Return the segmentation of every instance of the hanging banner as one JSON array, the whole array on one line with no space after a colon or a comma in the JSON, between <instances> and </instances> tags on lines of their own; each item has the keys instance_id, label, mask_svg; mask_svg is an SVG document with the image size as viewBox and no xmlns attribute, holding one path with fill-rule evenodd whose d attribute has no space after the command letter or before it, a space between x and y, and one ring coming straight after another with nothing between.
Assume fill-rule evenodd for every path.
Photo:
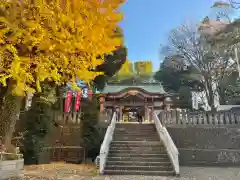
<instances>
[{"instance_id":1,"label":"hanging banner","mask_svg":"<svg viewBox=\"0 0 240 180\"><path fill-rule=\"evenodd\" d=\"M75 104L74 109L75 111L79 111L80 107L81 95L82 94L81 91L79 91L76 93Z\"/></svg>"},{"instance_id":2,"label":"hanging banner","mask_svg":"<svg viewBox=\"0 0 240 180\"><path fill-rule=\"evenodd\" d=\"M65 101L65 112L70 112L71 106L72 97L72 93L70 90L67 94Z\"/></svg>"}]
</instances>

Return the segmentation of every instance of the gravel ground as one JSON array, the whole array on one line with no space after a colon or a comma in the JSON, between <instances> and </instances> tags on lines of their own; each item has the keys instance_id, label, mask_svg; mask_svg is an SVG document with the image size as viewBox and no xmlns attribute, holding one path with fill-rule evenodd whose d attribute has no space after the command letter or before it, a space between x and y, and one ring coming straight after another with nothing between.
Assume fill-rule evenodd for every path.
<instances>
[{"instance_id":1,"label":"gravel ground","mask_svg":"<svg viewBox=\"0 0 240 180\"><path fill-rule=\"evenodd\" d=\"M25 180L240 180L240 168L212 168L190 167L181 167L180 171L182 176L178 178L176 177L159 177L153 176L155 177L145 176L96 176L97 173L93 165L65 165L53 164L55 165L50 165L36 166L26 167L24 171L24 176L20 179Z\"/></svg>"}]
</instances>

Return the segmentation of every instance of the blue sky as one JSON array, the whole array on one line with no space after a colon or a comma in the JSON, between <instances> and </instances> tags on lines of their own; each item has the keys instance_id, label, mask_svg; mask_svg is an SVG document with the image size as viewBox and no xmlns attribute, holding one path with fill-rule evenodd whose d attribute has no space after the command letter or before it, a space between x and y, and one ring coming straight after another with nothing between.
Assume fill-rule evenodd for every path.
<instances>
[{"instance_id":1,"label":"blue sky","mask_svg":"<svg viewBox=\"0 0 240 180\"><path fill-rule=\"evenodd\" d=\"M196 22L201 21L205 16L210 14L211 12L210 6L213 4L214 0L128 0L122 7L124 15L124 19L121 25L123 29L125 37L125 43L128 49L128 56L129 60L134 61L139 61L152 60L155 70L158 69L161 58L159 53L160 45L166 43L169 32L172 28L176 27L187 21Z\"/></svg>"}]
</instances>

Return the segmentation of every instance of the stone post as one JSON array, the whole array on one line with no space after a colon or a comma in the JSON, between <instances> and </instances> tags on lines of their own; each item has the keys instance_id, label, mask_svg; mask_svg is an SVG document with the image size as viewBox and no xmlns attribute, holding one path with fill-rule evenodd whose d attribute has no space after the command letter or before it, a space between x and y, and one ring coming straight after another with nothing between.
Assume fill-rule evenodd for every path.
<instances>
[{"instance_id":1,"label":"stone post","mask_svg":"<svg viewBox=\"0 0 240 180\"><path fill-rule=\"evenodd\" d=\"M164 100L164 102L165 108L163 108L167 111L171 110L170 109L170 107L172 103L172 101L170 97L166 97Z\"/></svg>"},{"instance_id":2,"label":"stone post","mask_svg":"<svg viewBox=\"0 0 240 180\"><path fill-rule=\"evenodd\" d=\"M168 111L170 110L170 105L168 104L165 105L165 110Z\"/></svg>"}]
</instances>

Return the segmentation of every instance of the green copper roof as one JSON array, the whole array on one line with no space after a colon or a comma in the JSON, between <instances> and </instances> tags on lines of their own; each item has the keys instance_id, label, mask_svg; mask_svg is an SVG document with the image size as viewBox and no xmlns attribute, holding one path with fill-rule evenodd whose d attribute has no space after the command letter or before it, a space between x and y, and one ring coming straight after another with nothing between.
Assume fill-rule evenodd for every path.
<instances>
[{"instance_id":1,"label":"green copper roof","mask_svg":"<svg viewBox=\"0 0 240 180\"><path fill-rule=\"evenodd\" d=\"M152 84L136 85L125 85L113 84L115 85L111 84L108 84L101 93L105 94L110 93L117 93L125 90L126 89L132 89L139 88L146 91L150 93L155 93L166 94L166 93L161 85L162 84Z\"/></svg>"}]
</instances>

